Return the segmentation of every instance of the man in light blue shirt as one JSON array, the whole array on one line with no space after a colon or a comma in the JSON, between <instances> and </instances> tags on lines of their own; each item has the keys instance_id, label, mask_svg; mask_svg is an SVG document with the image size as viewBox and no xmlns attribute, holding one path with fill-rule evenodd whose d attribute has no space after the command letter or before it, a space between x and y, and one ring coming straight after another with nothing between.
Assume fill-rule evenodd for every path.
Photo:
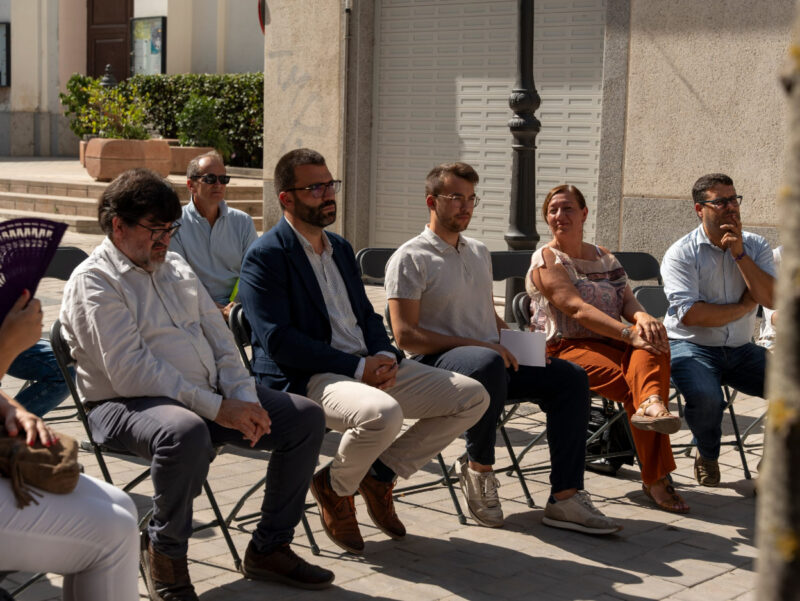
<instances>
[{"instance_id":1,"label":"man in light blue shirt","mask_svg":"<svg viewBox=\"0 0 800 601\"><path fill-rule=\"evenodd\" d=\"M247 250L257 236L252 218L245 212L228 207L223 198L229 179L222 158L217 152L213 151L197 157L190 162L187 171L187 186L190 190L191 201L182 208L181 227L171 240L169 249L180 254L190 265L217 305L221 310L226 321L234 300L232 296L238 280L243 258Z\"/></svg>"},{"instance_id":2,"label":"man in light blue shirt","mask_svg":"<svg viewBox=\"0 0 800 601\"><path fill-rule=\"evenodd\" d=\"M701 223L696 229L673 244L664 256L661 269L666 294L670 304L664 323L670 340L672 380L686 400L685 418L696 440L695 475L699 484L706 486L718 486L720 479L718 460L721 434L721 421L725 403L721 386L728 385L748 395L764 397L765 350L751 342L755 324L757 304L772 308L775 270L770 246L763 237L742 231L739 208L742 198L736 191L731 178L723 174L709 174L698 179L692 190L694 206Z\"/></svg>"}]
</instances>

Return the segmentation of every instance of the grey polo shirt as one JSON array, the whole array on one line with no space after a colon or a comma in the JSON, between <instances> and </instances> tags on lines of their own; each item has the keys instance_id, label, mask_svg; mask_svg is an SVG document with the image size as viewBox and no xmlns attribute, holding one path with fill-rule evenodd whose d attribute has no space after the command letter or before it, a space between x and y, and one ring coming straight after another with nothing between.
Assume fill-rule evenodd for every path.
<instances>
[{"instance_id":1,"label":"grey polo shirt","mask_svg":"<svg viewBox=\"0 0 800 601\"><path fill-rule=\"evenodd\" d=\"M252 218L245 212L228 207L223 200L220 204L220 213L212 229L206 219L197 210L192 200L182 208L181 227L171 239L169 249L179 254L188 262L215 302L224 306L230 302L230 296L239 277L243 258L248 248L258 238Z\"/></svg>"},{"instance_id":2,"label":"grey polo shirt","mask_svg":"<svg viewBox=\"0 0 800 601\"><path fill-rule=\"evenodd\" d=\"M491 258L490 253L486 246L479 241L460 235L457 249L441 239L427 227L421 234L402 245L391 257L386 268L385 286L388 299L411 299L420 301L419 327L447 335L467 337L496 344L499 340L493 301Z\"/></svg>"}]
</instances>

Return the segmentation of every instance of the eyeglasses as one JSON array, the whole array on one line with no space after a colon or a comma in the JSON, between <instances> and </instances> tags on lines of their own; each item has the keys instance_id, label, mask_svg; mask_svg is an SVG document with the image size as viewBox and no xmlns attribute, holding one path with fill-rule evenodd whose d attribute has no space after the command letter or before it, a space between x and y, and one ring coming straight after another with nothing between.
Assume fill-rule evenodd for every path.
<instances>
[{"instance_id":1,"label":"eyeglasses","mask_svg":"<svg viewBox=\"0 0 800 601\"><path fill-rule=\"evenodd\" d=\"M720 210L728 206L735 208L739 207L743 198L741 195L735 195L730 197L711 200L700 201L696 204L706 205L710 205L714 208Z\"/></svg>"},{"instance_id":2,"label":"eyeglasses","mask_svg":"<svg viewBox=\"0 0 800 601\"><path fill-rule=\"evenodd\" d=\"M151 241L159 241L165 236L171 236L180 228L181 224L177 223L168 228L153 228L149 227L137 222L134 224L150 231L150 237Z\"/></svg>"},{"instance_id":3,"label":"eyeglasses","mask_svg":"<svg viewBox=\"0 0 800 601\"><path fill-rule=\"evenodd\" d=\"M445 195L439 194L435 197L447 199L450 203L455 204L465 204L465 203L469 206L477 207L481 200L479 196L475 195L468 197L459 194Z\"/></svg>"},{"instance_id":4,"label":"eyeglasses","mask_svg":"<svg viewBox=\"0 0 800 601\"><path fill-rule=\"evenodd\" d=\"M190 179L195 180L199 180L206 184L212 185L218 182L223 185L225 185L229 183L232 177L228 175L218 175L211 173L208 174L191 176Z\"/></svg>"},{"instance_id":5,"label":"eyeglasses","mask_svg":"<svg viewBox=\"0 0 800 601\"><path fill-rule=\"evenodd\" d=\"M309 191L314 198L321 198L328 190L332 190L334 194L338 193L340 191L342 180L332 180L326 183L316 183L303 187L292 188L284 190L285 192L306 190Z\"/></svg>"}]
</instances>

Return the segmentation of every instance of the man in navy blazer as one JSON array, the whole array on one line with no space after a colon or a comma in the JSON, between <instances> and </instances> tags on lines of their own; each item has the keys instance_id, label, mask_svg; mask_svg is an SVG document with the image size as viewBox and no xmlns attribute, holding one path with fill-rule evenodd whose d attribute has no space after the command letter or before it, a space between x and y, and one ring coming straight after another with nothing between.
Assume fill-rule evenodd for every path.
<instances>
[{"instance_id":1,"label":"man in navy blazer","mask_svg":"<svg viewBox=\"0 0 800 601\"><path fill-rule=\"evenodd\" d=\"M284 215L280 222L251 246L241 268L239 296L252 329L253 369L259 382L273 388L305 395L324 407L327 427L344 433L331 464L317 472L310 488L319 506L322 525L332 541L350 553L362 554L364 545L355 516L354 493L358 489L377 528L396 540L405 536L405 529L394 511L391 494L397 475L407 478L481 417L489 402L484 387L471 378L411 361L402 362L402 353L391 345L381 319L367 298L351 246L341 237L323 230L336 219L336 194L342 182L333 179L322 156L311 149L296 149L281 157L275 169L274 186ZM417 421L398 438L404 418Z\"/></svg>"}]
</instances>

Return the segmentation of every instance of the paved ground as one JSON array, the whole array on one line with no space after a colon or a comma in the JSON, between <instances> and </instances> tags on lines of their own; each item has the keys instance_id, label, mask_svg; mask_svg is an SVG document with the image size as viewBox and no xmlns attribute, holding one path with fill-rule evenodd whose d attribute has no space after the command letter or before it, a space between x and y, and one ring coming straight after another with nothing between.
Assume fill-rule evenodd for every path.
<instances>
[{"instance_id":1,"label":"paved ground","mask_svg":"<svg viewBox=\"0 0 800 601\"><path fill-rule=\"evenodd\" d=\"M446 488L438 486L397 498L398 512L410 532L403 542L390 541L372 526L361 502L357 500L358 517L367 543L365 556L359 558L340 553L321 531L316 508L306 513L322 552L315 560L336 572L336 586L324 592L304 592L277 585L245 581L236 571L218 530L205 531L193 537L189 552L191 575L203 601L242 599L361 601L368 599L422 601L445 600L623 600L667 599L677 601L755 599L754 485L744 479L739 456L729 446L721 458L723 485L713 490L694 485L691 459L677 454L676 483L693 510L684 517L656 510L642 492L637 470L624 467L616 477L587 473L586 485L600 509L624 522L624 531L611 537L593 537L544 527L540 521L548 490L547 472L527 473L526 480L537 506L528 508L517 479L500 474L500 493L507 519L503 529L490 529L457 522ZM224 511L231 508L241 494L264 474L264 460L223 454L212 464L210 482ZM540 413L531 409L507 426L518 451L543 426ZM63 282L44 281L37 295L45 306L46 328L57 317ZM18 599L42 601L60 599L60 578L54 576L33 586ZM741 396L736 402L740 425L747 427L764 409L765 401ZM90 250L102 239L98 236L67 233L63 242ZM232 531L237 547L243 554L253 522L242 522ZM112 462L113 476L121 483L136 473L129 463ZM522 461L525 468L547 460L546 448L540 444ZM299 527L294 546L300 554L312 560L307 539ZM55 424L56 428L80 438L80 428L74 419ZM211 515L204 497L196 500L196 520L203 521ZM319 461L327 462L336 446L336 435L329 435ZM146 507L150 483L143 483L134 496L141 509ZM456 440L444 451L449 462L463 451L463 440ZM92 455L80 454L87 474L100 476ZM433 479L437 468L431 463L412 483ZM377 310L382 313L384 300L380 288L369 291ZM753 470L762 451L759 445L748 449L748 459ZM245 505L245 513L258 510L258 494ZM672 439L676 444L690 440L685 428ZM3 389L14 391L20 383L6 377ZM498 447L498 463L507 464L507 454ZM747 442L761 445L760 429Z\"/></svg>"}]
</instances>

